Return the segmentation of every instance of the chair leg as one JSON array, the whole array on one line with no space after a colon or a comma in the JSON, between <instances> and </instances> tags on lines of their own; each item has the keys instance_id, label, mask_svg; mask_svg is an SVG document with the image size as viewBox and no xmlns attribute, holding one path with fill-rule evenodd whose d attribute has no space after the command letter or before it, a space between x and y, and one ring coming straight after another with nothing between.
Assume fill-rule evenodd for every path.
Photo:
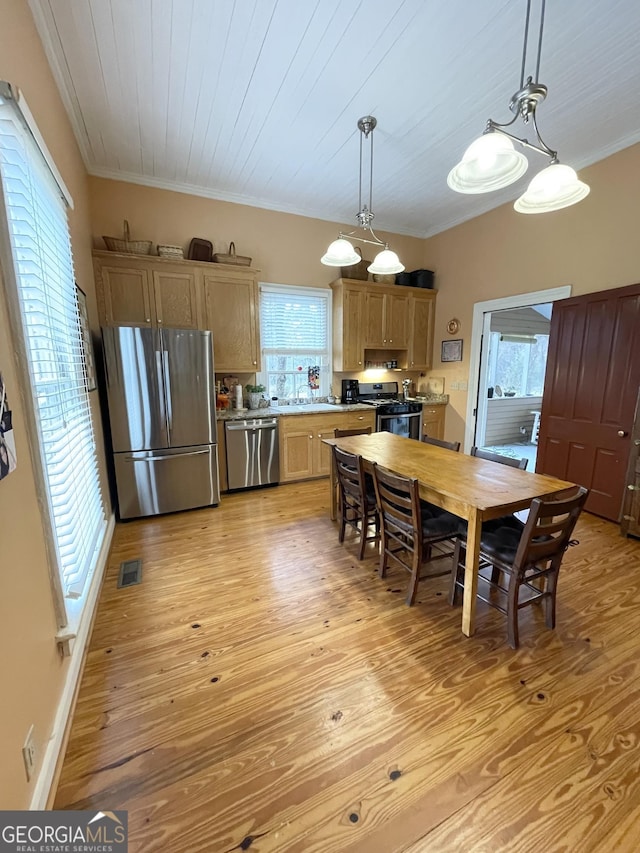
<instances>
[{"instance_id":1,"label":"chair leg","mask_svg":"<svg viewBox=\"0 0 640 853\"><path fill-rule=\"evenodd\" d=\"M379 577L383 579L386 575L386 568L387 570L386 559L387 559L386 552L388 545L387 539L383 526L381 534L379 557Z\"/></svg>"},{"instance_id":2,"label":"chair leg","mask_svg":"<svg viewBox=\"0 0 640 853\"><path fill-rule=\"evenodd\" d=\"M519 613L518 608L519 588L520 584L516 573L512 572L510 579L507 600L507 617L508 639L509 645L514 649L518 648L519 644L519 640L518 617Z\"/></svg>"},{"instance_id":3,"label":"chair leg","mask_svg":"<svg viewBox=\"0 0 640 853\"><path fill-rule=\"evenodd\" d=\"M453 557L453 562L449 594L449 604L454 607L459 597L460 564L464 564L466 557L466 550L461 540L456 538L456 542Z\"/></svg>"},{"instance_id":4,"label":"chair leg","mask_svg":"<svg viewBox=\"0 0 640 853\"><path fill-rule=\"evenodd\" d=\"M417 549L415 549L413 554L411 578L407 596L406 603L409 606L413 606L415 603L420 575L420 571L421 565L420 560L420 556Z\"/></svg>"},{"instance_id":5,"label":"chair leg","mask_svg":"<svg viewBox=\"0 0 640 853\"><path fill-rule=\"evenodd\" d=\"M359 560L362 561L364 557L368 528L368 519L365 508L361 506L360 511L360 535L361 537L359 553Z\"/></svg>"},{"instance_id":6,"label":"chair leg","mask_svg":"<svg viewBox=\"0 0 640 853\"><path fill-rule=\"evenodd\" d=\"M557 572L547 576L547 592L550 594L544 599L545 615L545 623L548 629L554 629L556 620L556 594L558 574Z\"/></svg>"}]
</instances>

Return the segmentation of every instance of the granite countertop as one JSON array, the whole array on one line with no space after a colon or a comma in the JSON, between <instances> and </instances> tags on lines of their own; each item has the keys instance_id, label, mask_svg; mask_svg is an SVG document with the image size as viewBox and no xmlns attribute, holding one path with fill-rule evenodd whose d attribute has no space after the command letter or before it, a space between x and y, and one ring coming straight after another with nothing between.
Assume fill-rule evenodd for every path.
<instances>
[{"instance_id":1,"label":"granite countertop","mask_svg":"<svg viewBox=\"0 0 640 853\"><path fill-rule=\"evenodd\" d=\"M234 409L217 411L216 416L219 421L269 418L276 417L337 412L361 411L372 411L372 407L365 404L354 404L348 405L342 404L313 403L307 404L260 408L255 410L240 410Z\"/></svg>"},{"instance_id":2,"label":"granite countertop","mask_svg":"<svg viewBox=\"0 0 640 853\"><path fill-rule=\"evenodd\" d=\"M449 403L449 394L427 394L414 398L410 398L412 401L419 402L429 405L444 405Z\"/></svg>"}]
</instances>

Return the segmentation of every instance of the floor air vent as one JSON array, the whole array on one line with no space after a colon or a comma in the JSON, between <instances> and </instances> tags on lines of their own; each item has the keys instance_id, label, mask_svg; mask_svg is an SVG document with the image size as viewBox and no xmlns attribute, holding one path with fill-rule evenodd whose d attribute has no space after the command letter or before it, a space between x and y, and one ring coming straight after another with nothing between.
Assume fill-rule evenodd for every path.
<instances>
[{"instance_id":1,"label":"floor air vent","mask_svg":"<svg viewBox=\"0 0 640 853\"><path fill-rule=\"evenodd\" d=\"M122 562L120 566L117 588L126 587L140 583L142 579L142 562L139 558Z\"/></svg>"}]
</instances>

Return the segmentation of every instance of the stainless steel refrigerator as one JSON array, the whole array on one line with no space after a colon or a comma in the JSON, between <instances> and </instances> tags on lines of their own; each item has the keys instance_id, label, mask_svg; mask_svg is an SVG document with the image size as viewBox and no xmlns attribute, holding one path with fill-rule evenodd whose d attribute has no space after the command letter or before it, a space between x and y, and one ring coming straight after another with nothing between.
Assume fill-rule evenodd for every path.
<instances>
[{"instance_id":1,"label":"stainless steel refrigerator","mask_svg":"<svg viewBox=\"0 0 640 853\"><path fill-rule=\"evenodd\" d=\"M111 433L120 518L126 519L219 504L219 492L214 370L211 332L203 331L141 327L104 327L102 331Z\"/></svg>"}]
</instances>

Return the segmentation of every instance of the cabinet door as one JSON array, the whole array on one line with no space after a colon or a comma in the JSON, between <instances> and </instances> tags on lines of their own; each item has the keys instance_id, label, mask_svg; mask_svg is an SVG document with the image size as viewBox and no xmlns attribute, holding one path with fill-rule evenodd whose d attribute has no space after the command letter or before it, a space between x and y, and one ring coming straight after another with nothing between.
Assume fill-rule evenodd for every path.
<instances>
[{"instance_id":1,"label":"cabinet door","mask_svg":"<svg viewBox=\"0 0 640 853\"><path fill-rule=\"evenodd\" d=\"M369 292L366 295L366 319L364 333L364 346L372 348L379 348L386 345L386 338L384 326L385 308L385 293Z\"/></svg>"},{"instance_id":2,"label":"cabinet door","mask_svg":"<svg viewBox=\"0 0 640 853\"><path fill-rule=\"evenodd\" d=\"M409 303L408 297L403 295L387 294L385 298L385 326L384 345L403 349L408 346L408 325Z\"/></svg>"},{"instance_id":3,"label":"cabinet door","mask_svg":"<svg viewBox=\"0 0 640 853\"><path fill-rule=\"evenodd\" d=\"M101 270L102 290L105 314L104 321L106 326L139 326L155 324L154 313L152 307L148 273L146 269L141 269L103 266Z\"/></svg>"},{"instance_id":4,"label":"cabinet door","mask_svg":"<svg viewBox=\"0 0 640 853\"><path fill-rule=\"evenodd\" d=\"M410 369L430 369L432 365L434 314L435 305L433 298L411 298L410 303L409 365Z\"/></svg>"},{"instance_id":5,"label":"cabinet door","mask_svg":"<svg viewBox=\"0 0 640 853\"><path fill-rule=\"evenodd\" d=\"M345 288L344 293L343 316L343 337L342 344L343 356L342 371L352 370L359 371L363 369L363 323L365 303L365 293L361 290Z\"/></svg>"},{"instance_id":6,"label":"cabinet door","mask_svg":"<svg viewBox=\"0 0 640 853\"><path fill-rule=\"evenodd\" d=\"M281 448L280 457L281 465L280 482L288 482L310 478L313 474L313 442L314 436L312 431L302 423L298 426L292 425L281 430Z\"/></svg>"},{"instance_id":7,"label":"cabinet door","mask_svg":"<svg viewBox=\"0 0 640 853\"><path fill-rule=\"evenodd\" d=\"M212 331L214 350L214 363L216 372L237 372L254 373L260 369L259 356L257 285L253 279L241 280L226 280L204 275L204 292L206 319L206 327Z\"/></svg>"},{"instance_id":8,"label":"cabinet door","mask_svg":"<svg viewBox=\"0 0 640 853\"><path fill-rule=\"evenodd\" d=\"M317 428L314 441L314 474L317 476L327 476L330 474L332 459L332 451L330 446L323 444L323 440L334 437L335 422L331 418L326 424Z\"/></svg>"},{"instance_id":9,"label":"cabinet door","mask_svg":"<svg viewBox=\"0 0 640 853\"><path fill-rule=\"evenodd\" d=\"M199 329L196 282L194 273L159 270L154 270L152 274L155 303L156 320L158 324L167 327L187 329Z\"/></svg>"},{"instance_id":10,"label":"cabinet door","mask_svg":"<svg viewBox=\"0 0 640 853\"><path fill-rule=\"evenodd\" d=\"M435 438L444 439L444 428L445 406L423 406L422 423L423 421L423 434Z\"/></svg>"}]
</instances>

